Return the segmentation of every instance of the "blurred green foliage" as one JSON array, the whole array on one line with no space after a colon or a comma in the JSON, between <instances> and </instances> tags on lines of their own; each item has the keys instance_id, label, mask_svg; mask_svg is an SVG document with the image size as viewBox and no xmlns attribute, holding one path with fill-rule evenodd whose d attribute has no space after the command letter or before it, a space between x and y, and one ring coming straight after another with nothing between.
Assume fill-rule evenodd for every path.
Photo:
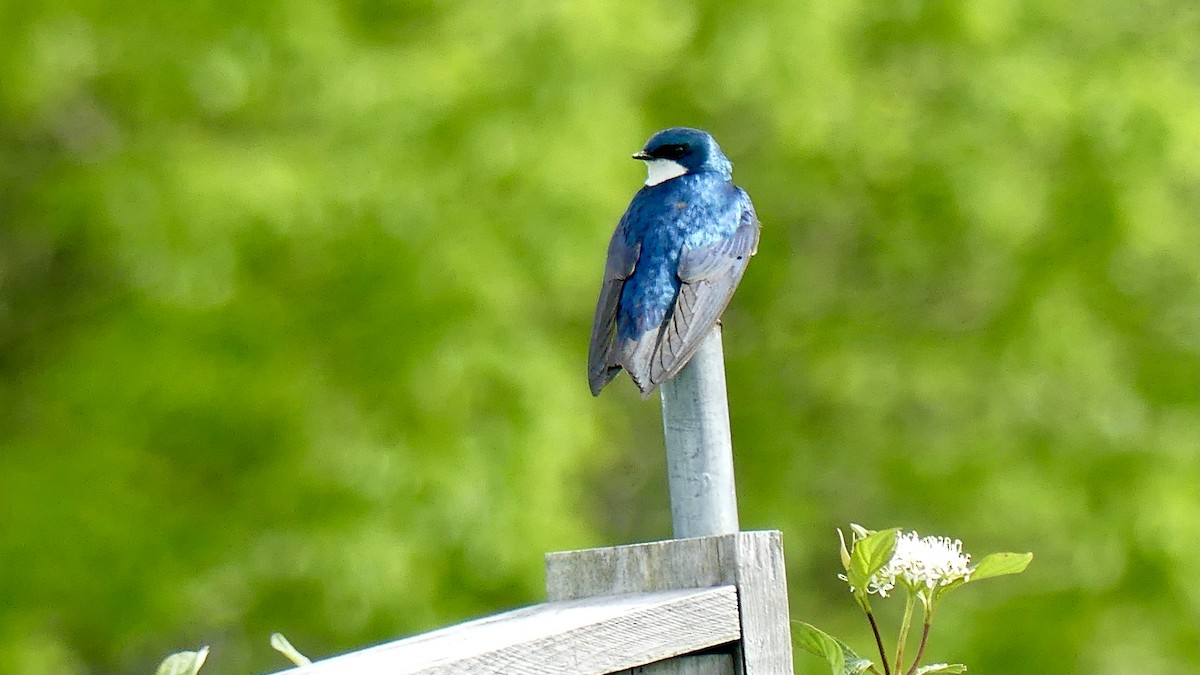
<instances>
[{"instance_id":1,"label":"blurred green foliage","mask_svg":"<svg viewBox=\"0 0 1200 675\"><path fill-rule=\"evenodd\" d=\"M542 552L664 538L669 533L658 409L621 379L594 401L585 383L585 348L608 235L644 173L628 156L656 129L681 123L710 129L721 142L764 220L761 250L726 316L726 345L743 527L785 530L794 616L871 644L840 581L835 528L851 521L963 538L968 551L1034 550L1037 561L1020 579L967 591L937 625L927 656L1000 673L1156 673L1200 671L1200 96L1200 7L1193 0L799 2L453 2L377 0L175 3L35 0L0 4L0 672L149 673L166 653L211 644L210 675L279 668L265 637L279 629L314 658L540 599Z\"/></svg>"}]
</instances>

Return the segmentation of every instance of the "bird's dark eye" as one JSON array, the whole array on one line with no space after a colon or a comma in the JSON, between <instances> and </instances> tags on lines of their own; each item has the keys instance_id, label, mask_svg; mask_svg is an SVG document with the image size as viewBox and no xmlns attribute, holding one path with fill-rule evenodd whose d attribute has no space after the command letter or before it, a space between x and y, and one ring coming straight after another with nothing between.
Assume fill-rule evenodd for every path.
<instances>
[{"instance_id":1,"label":"bird's dark eye","mask_svg":"<svg viewBox=\"0 0 1200 675\"><path fill-rule=\"evenodd\" d=\"M687 152L689 148L686 144L668 144L659 147L652 152L655 157L671 160L676 160L684 156Z\"/></svg>"}]
</instances>

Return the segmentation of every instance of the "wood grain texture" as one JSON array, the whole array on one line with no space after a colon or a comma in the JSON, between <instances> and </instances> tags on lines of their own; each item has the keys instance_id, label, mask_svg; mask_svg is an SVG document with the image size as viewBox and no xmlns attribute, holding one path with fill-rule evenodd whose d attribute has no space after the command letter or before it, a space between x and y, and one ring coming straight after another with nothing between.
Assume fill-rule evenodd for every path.
<instances>
[{"instance_id":1,"label":"wood grain texture","mask_svg":"<svg viewBox=\"0 0 1200 675\"><path fill-rule=\"evenodd\" d=\"M616 675L725 675L736 672L733 653L719 654L688 655L620 672Z\"/></svg>"},{"instance_id":2,"label":"wood grain texture","mask_svg":"<svg viewBox=\"0 0 1200 675\"><path fill-rule=\"evenodd\" d=\"M753 532L547 554L546 559L547 594L551 600L567 600L601 595L735 584L738 589L742 638L734 656L743 673L778 675L792 673L792 652L781 532L777 531Z\"/></svg>"},{"instance_id":3,"label":"wood grain texture","mask_svg":"<svg viewBox=\"0 0 1200 675\"><path fill-rule=\"evenodd\" d=\"M547 603L473 621L313 663L312 665L286 671L290 675L601 675L639 666L738 640L740 636L736 589L730 585L709 588L629 594Z\"/></svg>"},{"instance_id":4,"label":"wood grain texture","mask_svg":"<svg viewBox=\"0 0 1200 675\"><path fill-rule=\"evenodd\" d=\"M741 644L745 672L750 675L767 674L791 674L793 667L792 644L786 578L781 533L777 531L741 533L727 539L727 546L735 549L735 581L739 594L739 603L743 638Z\"/></svg>"},{"instance_id":5,"label":"wood grain texture","mask_svg":"<svg viewBox=\"0 0 1200 675\"><path fill-rule=\"evenodd\" d=\"M694 355L678 373L660 386L673 532L676 539L734 533L739 530L732 449L721 331L718 323L702 338Z\"/></svg>"}]
</instances>

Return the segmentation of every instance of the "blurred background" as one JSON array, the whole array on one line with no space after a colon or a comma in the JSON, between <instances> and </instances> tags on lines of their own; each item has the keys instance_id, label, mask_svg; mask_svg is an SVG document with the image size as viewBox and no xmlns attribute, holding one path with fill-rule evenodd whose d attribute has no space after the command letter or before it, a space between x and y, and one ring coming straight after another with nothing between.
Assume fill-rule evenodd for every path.
<instances>
[{"instance_id":1,"label":"blurred background","mask_svg":"<svg viewBox=\"0 0 1200 675\"><path fill-rule=\"evenodd\" d=\"M658 398L643 403L624 376L594 400L586 385L585 353L608 237L645 173L628 155L663 126L698 125L718 137L764 221L761 247L724 321L742 527L784 530L793 618L814 622L870 653L869 630L840 581L835 528L853 522L961 537L968 552L1034 551L1029 572L958 591L938 616L927 657L994 673L1200 673L1200 557L1200 6L1191 0L798 2L474 2L334 0L165 3L44 0L0 5L0 668L0 673L149 673L166 653L211 644L208 675L262 672L288 665L266 643L276 629L315 658L541 600L543 552L660 539L670 535ZM824 663L799 653L800 672L821 672Z\"/></svg>"}]
</instances>

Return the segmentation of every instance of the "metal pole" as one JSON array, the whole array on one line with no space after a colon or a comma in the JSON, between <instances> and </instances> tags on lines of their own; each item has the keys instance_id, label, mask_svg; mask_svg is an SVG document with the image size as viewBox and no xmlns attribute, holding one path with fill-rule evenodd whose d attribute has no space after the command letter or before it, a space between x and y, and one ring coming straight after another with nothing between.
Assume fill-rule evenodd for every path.
<instances>
[{"instance_id":1,"label":"metal pole","mask_svg":"<svg viewBox=\"0 0 1200 675\"><path fill-rule=\"evenodd\" d=\"M667 457L667 466L674 538L684 538L734 533L739 530L732 454L732 449L720 324L716 324L688 364L673 378L660 386Z\"/></svg>"}]
</instances>

